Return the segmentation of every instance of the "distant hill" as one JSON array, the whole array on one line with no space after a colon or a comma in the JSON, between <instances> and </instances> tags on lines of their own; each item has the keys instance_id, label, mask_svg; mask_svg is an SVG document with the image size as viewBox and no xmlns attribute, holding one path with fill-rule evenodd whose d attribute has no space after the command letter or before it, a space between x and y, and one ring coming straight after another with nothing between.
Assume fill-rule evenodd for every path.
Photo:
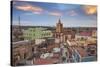
<instances>
[{"instance_id":1,"label":"distant hill","mask_svg":"<svg viewBox=\"0 0 100 67\"><path fill-rule=\"evenodd\" d=\"M55 27L47 26L20 26L22 30L23 29L34 28L40 27L45 28L47 28L49 30L55 30ZM64 29L71 29L75 30L80 29L80 30L83 29L88 29L86 30L91 29L97 30L97 27L64 27ZM12 28L14 28L18 27L18 25L12 25Z\"/></svg>"}]
</instances>

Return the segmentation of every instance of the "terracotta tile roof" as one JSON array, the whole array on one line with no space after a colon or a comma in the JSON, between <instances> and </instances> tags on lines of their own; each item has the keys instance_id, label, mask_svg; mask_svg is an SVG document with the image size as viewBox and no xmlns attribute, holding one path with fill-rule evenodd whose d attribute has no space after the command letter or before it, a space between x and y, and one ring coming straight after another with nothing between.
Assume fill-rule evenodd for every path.
<instances>
[{"instance_id":1,"label":"terracotta tile roof","mask_svg":"<svg viewBox=\"0 0 100 67\"><path fill-rule=\"evenodd\" d=\"M38 58L40 59L35 59L37 60L33 63L37 65L48 64L52 64L58 62L58 59L53 59L55 58L51 59L52 58L48 59L42 59Z\"/></svg>"},{"instance_id":2,"label":"terracotta tile roof","mask_svg":"<svg viewBox=\"0 0 100 67\"><path fill-rule=\"evenodd\" d=\"M79 48L80 47L76 48L81 56L82 57L83 57L87 56L87 52L82 48L81 47Z\"/></svg>"}]
</instances>

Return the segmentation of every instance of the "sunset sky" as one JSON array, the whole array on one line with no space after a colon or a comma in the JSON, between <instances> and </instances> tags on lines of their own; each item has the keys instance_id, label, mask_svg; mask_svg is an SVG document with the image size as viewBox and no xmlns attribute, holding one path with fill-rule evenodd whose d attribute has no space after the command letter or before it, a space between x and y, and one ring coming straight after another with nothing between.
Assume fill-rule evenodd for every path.
<instances>
[{"instance_id":1,"label":"sunset sky","mask_svg":"<svg viewBox=\"0 0 100 67\"><path fill-rule=\"evenodd\" d=\"M18 18L20 15L21 25L23 25L40 26L55 26L58 21L59 17L60 18L65 28L66 27L96 27L97 25L97 7L93 5L86 5L70 4L64 4L50 3L36 2L20 1L13 1L12 4L12 21L13 25L17 25L18 23Z\"/></svg>"}]
</instances>

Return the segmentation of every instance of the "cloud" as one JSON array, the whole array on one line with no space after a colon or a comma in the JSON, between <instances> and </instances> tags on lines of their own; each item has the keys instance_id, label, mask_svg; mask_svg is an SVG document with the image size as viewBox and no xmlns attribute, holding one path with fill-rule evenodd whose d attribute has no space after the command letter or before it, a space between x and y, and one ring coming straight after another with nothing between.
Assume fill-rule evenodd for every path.
<instances>
[{"instance_id":1,"label":"cloud","mask_svg":"<svg viewBox=\"0 0 100 67\"><path fill-rule=\"evenodd\" d=\"M18 5L14 7L19 10L31 12L32 15L32 13L35 14L42 14L43 13L54 16L61 16L62 15L61 12L55 11L49 11L42 8L38 6L32 5L28 3L24 3L23 5Z\"/></svg>"},{"instance_id":2,"label":"cloud","mask_svg":"<svg viewBox=\"0 0 100 67\"><path fill-rule=\"evenodd\" d=\"M89 6L83 6L83 8L84 12L88 15L92 15L97 13L97 7L95 6L91 6L87 5Z\"/></svg>"},{"instance_id":3,"label":"cloud","mask_svg":"<svg viewBox=\"0 0 100 67\"><path fill-rule=\"evenodd\" d=\"M20 15L27 16L32 16L34 14L42 14L39 12L32 12L28 13L24 13Z\"/></svg>"},{"instance_id":4,"label":"cloud","mask_svg":"<svg viewBox=\"0 0 100 67\"><path fill-rule=\"evenodd\" d=\"M51 12L47 13L50 15L57 16L62 16L62 13L61 12L53 11L55 12Z\"/></svg>"},{"instance_id":5,"label":"cloud","mask_svg":"<svg viewBox=\"0 0 100 67\"><path fill-rule=\"evenodd\" d=\"M74 10L70 10L70 11L66 13L71 16L76 16L77 14Z\"/></svg>"},{"instance_id":6,"label":"cloud","mask_svg":"<svg viewBox=\"0 0 100 67\"><path fill-rule=\"evenodd\" d=\"M29 11L35 13L41 13L43 10L41 7L35 6L28 4L23 5L15 6L16 8L17 9L25 11Z\"/></svg>"},{"instance_id":7,"label":"cloud","mask_svg":"<svg viewBox=\"0 0 100 67\"><path fill-rule=\"evenodd\" d=\"M32 12L35 14L41 14L43 12Z\"/></svg>"}]
</instances>

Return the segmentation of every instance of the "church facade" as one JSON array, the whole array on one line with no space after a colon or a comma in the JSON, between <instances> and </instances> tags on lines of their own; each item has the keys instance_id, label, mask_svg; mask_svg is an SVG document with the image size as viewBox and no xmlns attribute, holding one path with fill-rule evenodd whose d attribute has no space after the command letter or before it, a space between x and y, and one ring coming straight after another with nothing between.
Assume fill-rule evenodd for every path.
<instances>
[{"instance_id":1,"label":"church facade","mask_svg":"<svg viewBox=\"0 0 100 67\"><path fill-rule=\"evenodd\" d=\"M66 42L68 38L69 39L74 39L75 37L75 32L73 30L69 29L63 27L63 24L59 18L57 25L56 23L56 29L54 35L56 44L57 43Z\"/></svg>"}]
</instances>

